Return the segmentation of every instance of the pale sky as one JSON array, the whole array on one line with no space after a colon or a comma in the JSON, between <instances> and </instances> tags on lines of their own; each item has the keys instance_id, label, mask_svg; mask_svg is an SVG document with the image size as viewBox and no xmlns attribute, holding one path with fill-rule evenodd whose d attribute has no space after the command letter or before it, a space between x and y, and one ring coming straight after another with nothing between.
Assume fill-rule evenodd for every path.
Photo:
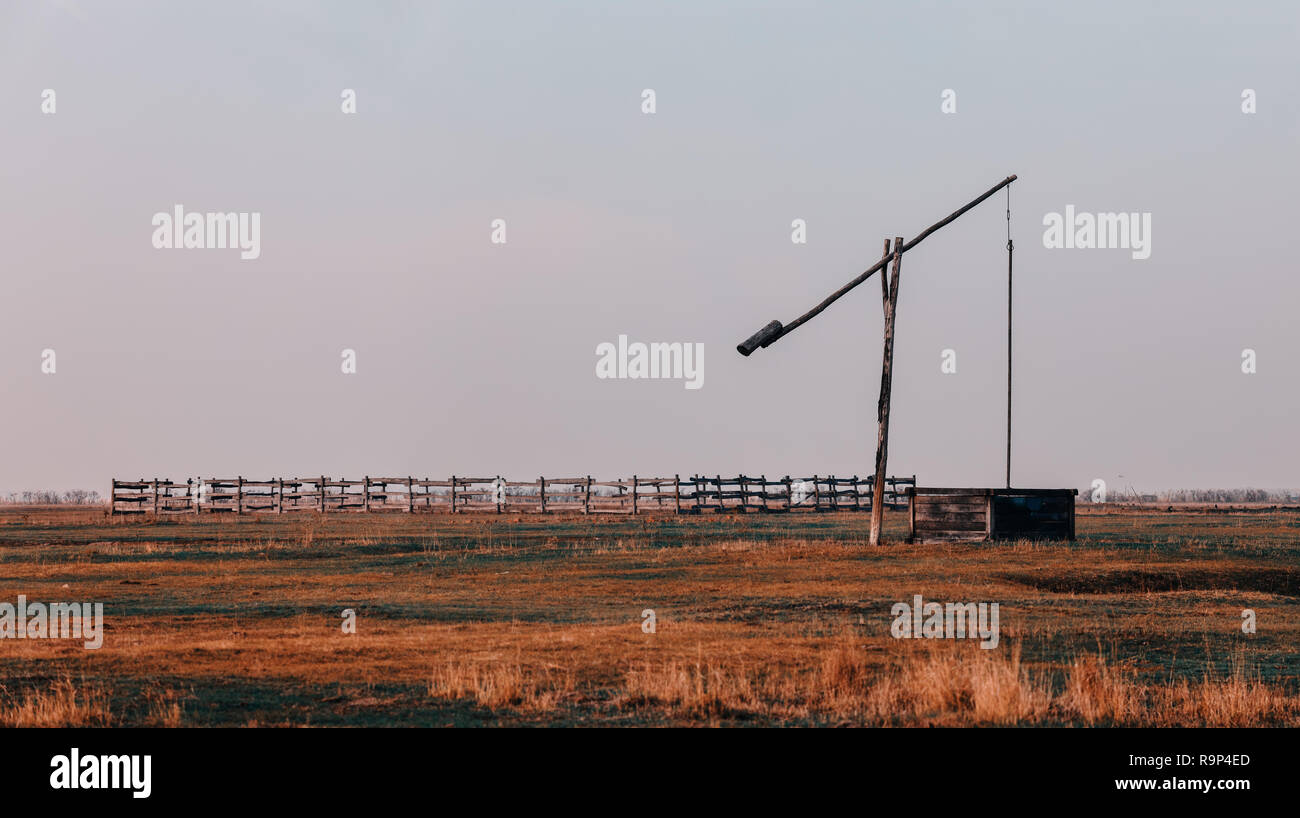
<instances>
[{"instance_id":1,"label":"pale sky","mask_svg":"<svg viewBox=\"0 0 1300 818\"><path fill-rule=\"evenodd\" d=\"M105 494L110 477L501 474L510 476L871 473L883 321L875 278L778 344L743 359L733 347L772 318L789 322L879 258L882 238L913 235L1010 174L1016 269L1015 485L1086 488L1094 478L1149 491L1183 487L1299 488L1300 290L1293 219L1300 174L1300 9L1290 2L886 3L112 3L64 1L0 4L0 234L5 252L0 318L0 490L92 488ZM1005 211L1001 193L904 257L898 318L889 471L942 487L1002 484L1005 404ZM180 203L189 210L261 213L261 258L242 262L236 250L155 250L150 218ZM634 341L704 343L704 388L688 391L679 380L598 380L595 347L623 334ZM1143 261L1120 249L1045 249L1042 218L1069 205L1086 212L1150 212L1153 253ZM357 114L340 112L342 89L356 89ZM357 351L357 374L340 372L342 349ZM807 221L807 244L791 243L791 220ZM496 218L508 223L507 244L489 241ZM956 351L957 373L941 373L942 350ZM1257 372L1242 373L1242 350L1256 350ZM1256 91L1257 113L1242 113L1242 90ZM642 113L642 89L655 89L656 113ZM941 112L943 90L956 91L957 113ZM56 91L56 114L41 112L43 90ZM45 348L57 353L55 374L40 371Z\"/></svg>"}]
</instances>

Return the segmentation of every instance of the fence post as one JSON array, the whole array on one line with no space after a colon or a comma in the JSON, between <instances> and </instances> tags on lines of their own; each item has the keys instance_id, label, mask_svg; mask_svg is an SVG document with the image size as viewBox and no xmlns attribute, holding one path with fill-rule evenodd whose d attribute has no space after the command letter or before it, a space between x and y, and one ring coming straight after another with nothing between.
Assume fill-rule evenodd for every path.
<instances>
[{"instance_id":1,"label":"fence post","mask_svg":"<svg viewBox=\"0 0 1300 818\"><path fill-rule=\"evenodd\" d=\"M320 512L323 513L326 511L326 501L325 497L326 489L326 479L324 475L321 475L318 485L319 502Z\"/></svg>"},{"instance_id":2,"label":"fence post","mask_svg":"<svg viewBox=\"0 0 1300 818\"><path fill-rule=\"evenodd\" d=\"M493 492L497 501L496 505L498 514L501 513L505 498L505 488L502 484L500 475L497 475L496 478Z\"/></svg>"},{"instance_id":3,"label":"fence post","mask_svg":"<svg viewBox=\"0 0 1300 818\"><path fill-rule=\"evenodd\" d=\"M915 485L907 492L909 511L909 539L915 541L916 523L915 490Z\"/></svg>"},{"instance_id":4,"label":"fence post","mask_svg":"<svg viewBox=\"0 0 1300 818\"><path fill-rule=\"evenodd\" d=\"M681 497L680 492L680 475L676 473L674 477L675 513L680 515L681 511L681 506L680 501Z\"/></svg>"},{"instance_id":5,"label":"fence post","mask_svg":"<svg viewBox=\"0 0 1300 818\"><path fill-rule=\"evenodd\" d=\"M540 487L539 492L541 513L546 514L546 508L545 481L544 476L539 476L539 483Z\"/></svg>"},{"instance_id":6,"label":"fence post","mask_svg":"<svg viewBox=\"0 0 1300 818\"><path fill-rule=\"evenodd\" d=\"M590 514L590 501L592 477L588 474L586 481L584 504L584 514Z\"/></svg>"},{"instance_id":7,"label":"fence post","mask_svg":"<svg viewBox=\"0 0 1300 818\"><path fill-rule=\"evenodd\" d=\"M454 474L451 477L451 492L450 496L451 500L451 513L456 513L456 478Z\"/></svg>"},{"instance_id":8,"label":"fence post","mask_svg":"<svg viewBox=\"0 0 1300 818\"><path fill-rule=\"evenodd\" d=\"M821 507L820 500L820 482L816 474L813 475L814 489L814 510L819 512Z\"/></svg>"},{"instance_id":9,"label":"fence post","mask_svg":"<svg viewBox=\"0 0 1300 818\"><path fill-rule=\"evenodd\" d=\"M634 474L632 480L632 514L635 516L638 510L638 502L637 493L638 480L637 475Z\"/></svg>"}]
</instances>

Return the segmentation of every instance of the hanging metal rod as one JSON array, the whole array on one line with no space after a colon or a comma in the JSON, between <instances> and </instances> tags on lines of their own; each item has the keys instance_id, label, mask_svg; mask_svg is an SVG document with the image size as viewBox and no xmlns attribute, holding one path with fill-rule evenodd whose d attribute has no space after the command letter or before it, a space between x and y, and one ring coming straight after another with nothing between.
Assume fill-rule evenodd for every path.
<instances>
[{"instance_id":1,"label":"hanging metal rod","mask_svg":"<svg viewBox=\"0 0 1300 818\"><path fill-rule=\"evenodd\" d=\"M833 293L816 306L787 325L775 319L736 347L743 356L748 356L757 348L769 346L818 314L835 301L885 267L892 257L892 253L889 257L883 258L870 268ZM932 233L945 226L1017 179L1013 174L942 220L932 225L903 245L900 252L911 250Z\"/></svg>"}]
</instances>

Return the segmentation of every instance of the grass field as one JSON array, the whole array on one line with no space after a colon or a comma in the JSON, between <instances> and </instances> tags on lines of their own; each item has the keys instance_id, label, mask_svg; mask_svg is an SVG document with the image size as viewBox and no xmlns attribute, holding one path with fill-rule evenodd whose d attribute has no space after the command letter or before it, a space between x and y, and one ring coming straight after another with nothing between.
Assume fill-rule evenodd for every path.
<instances>
[{"instance_id":1,"label":"grass field","mask_svg":"<svg viewBox=\"0 0 1300 818\"><path fill-rule=\"evenodd\" d=\"M865 515L568 518L458 515L292 515L231 519L109 520L100 509L0 508L0 601L104 602L106 635L100 650L62 639L0 639L0 725L969 725L1300 725L1300 514L1296 510L1099 512L1080 508L1077 543L867 547ZM939 602L998 602L1002 635L995 649L983 651L974 640L894 639L890 607L915 595ZM887 516L887 536L901 542L907 520L900 514ZM1256 612L1257 633L1242 633L1242 610ZM356 634L342 632L344 608L356 611ZM642 610L655 611L656 633L642 632Z\"/></svg>"}]
</instances>

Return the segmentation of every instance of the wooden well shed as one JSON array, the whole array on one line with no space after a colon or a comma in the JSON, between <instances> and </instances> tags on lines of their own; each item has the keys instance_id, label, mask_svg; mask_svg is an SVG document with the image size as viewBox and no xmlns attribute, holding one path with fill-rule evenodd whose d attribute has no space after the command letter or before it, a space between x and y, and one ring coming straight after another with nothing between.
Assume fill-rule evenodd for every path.
<instances>
[{"instance_id":1,"label":"wooden well shed","mask_svg":"<svg viewBox=\"0 0 1300 818\"><path fill-rule=\"evenodd\" d=\"M1078 489L1018 489L913 487L908 489L911 525L908 541L918 543L957 542L979 542L1002 539L1042 539L1075 540L1075 498Z\"/></svg>"}]
</instances>

